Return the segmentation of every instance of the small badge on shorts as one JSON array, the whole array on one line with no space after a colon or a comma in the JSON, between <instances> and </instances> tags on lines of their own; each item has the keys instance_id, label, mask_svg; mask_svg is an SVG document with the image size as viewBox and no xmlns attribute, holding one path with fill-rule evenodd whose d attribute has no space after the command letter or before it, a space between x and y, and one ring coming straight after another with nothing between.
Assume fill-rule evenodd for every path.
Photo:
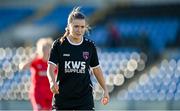
<instances>
[{"instance_id":1,"label":"small badge on shorts","mask_svg":"<svg viewBox=\"0 0 180 111\"><path fill-rule=\"evenodd\" d=\"M89 57L89 52L83 52L83 57L86 61Z\"/></svg>"}]
</instances>

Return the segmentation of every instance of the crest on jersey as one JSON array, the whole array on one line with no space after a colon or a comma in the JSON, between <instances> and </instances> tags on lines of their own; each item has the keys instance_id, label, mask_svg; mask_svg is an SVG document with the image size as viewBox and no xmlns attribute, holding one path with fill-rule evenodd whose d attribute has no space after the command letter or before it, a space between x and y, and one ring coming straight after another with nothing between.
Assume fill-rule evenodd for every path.
<instances>
[{"instance_id":1,"label":"crest on jersey","mask_svg":"<svg viewBox=\"0 0 180 111\"><path fill-rule=\"evenodd\" d=\"M86 61L89 57L89 52L83 52L83 57Z\"/></svg>"}]
</instances>

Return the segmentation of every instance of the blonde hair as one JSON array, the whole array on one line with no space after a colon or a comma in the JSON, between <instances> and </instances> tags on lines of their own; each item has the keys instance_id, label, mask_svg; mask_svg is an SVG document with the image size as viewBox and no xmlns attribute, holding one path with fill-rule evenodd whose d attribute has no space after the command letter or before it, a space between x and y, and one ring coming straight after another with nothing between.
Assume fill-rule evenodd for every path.
<instances>
[{"instance_id":1,"label":"blonde hair","mask_svg":"<svg viewBox=\"0 0 180 111\"><path fill-rule=\"evenodd\" d=\"M43 53L43 47L47 46L47 45L51 46L53 42L53 40L49 37L45 38L42 38L37 41L36 46L36 52L38 55L42 55Z\"/></svg>"},{"instance_id":2,"label":"blonde hair","mask_svg":"<svg viewBox=\"0 0 180 111\"><path fill-rule=\"evenodd\" d=\"M69 24L73 22L73 20L78 19L85 19L86 21L86 18L84 14L80 11L81 7L75 7L71 12L68 17L67 26L69 25ZM65 30L65 32L63 36L59 38L61 39L60 40L61 44L62 44L66 36L67 37L69 35L69 31L68 27L66 27ZM90 28L88 24L86 22L86 27L85 31L88 35L89 34L89 30Z\"/></svg>"}]
</instances>

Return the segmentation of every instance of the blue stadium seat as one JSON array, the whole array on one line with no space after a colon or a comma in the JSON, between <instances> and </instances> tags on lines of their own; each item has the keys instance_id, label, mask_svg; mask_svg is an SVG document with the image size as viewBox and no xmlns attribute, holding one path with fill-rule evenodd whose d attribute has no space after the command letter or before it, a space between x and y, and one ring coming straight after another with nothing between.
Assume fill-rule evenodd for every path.
<instances>
[{"instance_id":1,"label":"blue stadium seat","mask_svg":"<svg viewBox=\"0 0 180 111\"><path fill-rule=\"evenodd\" d=\"M125 100L133 100L137 101L141 100L150 101L175 101L173 100L177 101L180 100L180 72L180 67L179 69L180 65L178 62L180 60L176 60L172 59L168 61L167 60L163 60L158 67L155 67L153 68L149 71L141 75L141 76L139 79L139 80L138 84L134 84L133 88L132 85L134 83L132 83L127 87L128 91L128 98L127 96ZM119 98L124 98L125 95L117 95L123 97L116 97ZM136 90L133 89L136 88ZM140 97L137 97L138 96Z\"/></svg>"},{"instance_id":2,"label":"blue stadium seat","mask_svg":"<svg viewBox=\"0 0 180 111\"><path fill-rule=\"evenodd\" d=\"M0 19L1 17L0 24L0 31L1 31L11 26L12 25L17 23L27 17L33 14L34 13L34 9L32 8L0 8Z\"/></svg>"},{"instance_id":3,"label":"blue stadium seat","mask_svg":"<svg viewBox=\"0 0 180 111\"><path fill-rule=\"evenodd\" d=\"M42 18L39 18L41 19L35 21L34 24L37 25L42 25L40 26L46 25L48 24L53 25L59 29L63 30L64 32L64 27L65 29L67 23L67 19L69 14L73 8L72 6L58 6L56 7L48 14ZM83 13L87 16L91 15L95 10L95 8L93 7L85 7L83 8L82 6Z\"/></svg>"}]
</instances>

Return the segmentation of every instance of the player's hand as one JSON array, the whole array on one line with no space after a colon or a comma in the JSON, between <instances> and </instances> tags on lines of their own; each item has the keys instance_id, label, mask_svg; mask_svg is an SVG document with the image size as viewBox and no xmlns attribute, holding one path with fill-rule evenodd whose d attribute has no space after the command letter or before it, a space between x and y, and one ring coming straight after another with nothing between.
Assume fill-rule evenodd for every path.
<instances>
[{"instance_id":1,"label":"player's hand","mask_svg":"<svg viewBox=\"0 0 180 111\"><path fill-rule=\"evenodd\" d=\"M102 104L105 105L109 103L109 99L110 99L108 91L106 91L105 90L104 95L101 101Z\"/></svg>"},{"instance_id":2,"label":"player's hand","mask_svg":"<svg viewBox=\"0 0 180 111\"><path fill-rule=\"evenodd\" d=\"M55 82L51 87L51 92L54 94L59 94L59 87L57 83Z\"/></svg>"}]
</instances>

